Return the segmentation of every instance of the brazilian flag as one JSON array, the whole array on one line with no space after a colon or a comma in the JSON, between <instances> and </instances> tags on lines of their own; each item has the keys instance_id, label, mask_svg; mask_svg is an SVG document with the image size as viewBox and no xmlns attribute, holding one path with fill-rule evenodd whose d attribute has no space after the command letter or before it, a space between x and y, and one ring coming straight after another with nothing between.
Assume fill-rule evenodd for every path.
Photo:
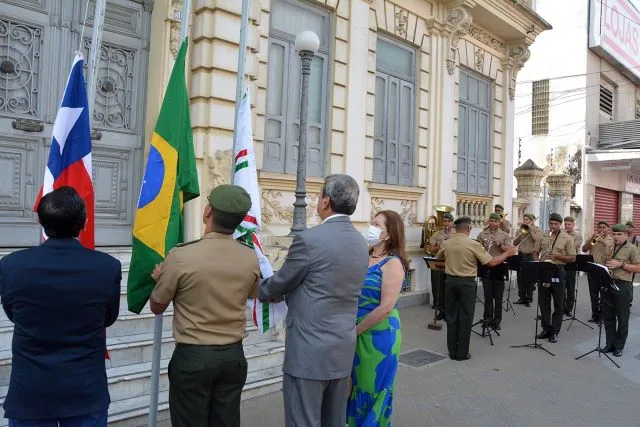
<instances>
[{"instance_id":1,"label":"brazilian flag","mask_svg":"<svg viewBox=\"0 0 640 427\"><path fill-rule=\"evenodd\" d=\"M153 135L145 169L133 230L133 246L127 288L128 309L135 313L140 313L148 300L155 284L151 276L154 266L163 261L170 249L183 240L183 203L199 196L199 186L196 167L189 109L189 101L185 79L185 60L188 43L186 38L180 48L167 86L164 98Z\"/></svg>"}]
</instances>

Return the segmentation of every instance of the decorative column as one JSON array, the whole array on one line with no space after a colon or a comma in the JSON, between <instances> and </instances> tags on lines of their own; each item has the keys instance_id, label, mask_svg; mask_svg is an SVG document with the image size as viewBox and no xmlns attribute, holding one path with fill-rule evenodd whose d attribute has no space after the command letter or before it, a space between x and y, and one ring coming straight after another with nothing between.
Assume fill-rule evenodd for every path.
<instances>
[{"instance_id":1,"label":"decorative column","mask_svg":"<svg viewBox=\"0 0 640 427\"><path fill-rule=\"evenodd\" d=\"M555 174L547 176L546 181L548 187L549 201L549 205L551 212L556 212L560 214L564 217L570 215L570 209L571 191L575 178L565 174Z\"/></svg>"},{"instance_id":2,"label":"decorative column","mask_svg":"<svg viewBox=\"0 0 640 427\"><path fill-rule=\"evenodd\" d=\"M439 165L429 169L428 206L439 204L451 205L455 204L454 195L455 186L453 177L454 149L454 131L455 105L453 101L455 94L457 52L459 40L468 33L472 20L472 16L467 7L463 5L446 10L446 22L441 22L436 20L426 23L431 36L431 47L430 100L430 106L429 110L430 120L429 140L431 144L429 150L430 165Z\"/></svg>"},{"instance_id":3,"label":"decorative column","mask_svg":"<svg viewBox=\"0 0 640 427\"><path fill-rule=\"evenodd\" d=\"M503 87L508 89L502 96L503 106L503 116L504 136L502 154L502 162L504 166L504 176L502 184L502 191L505 209L511 212L511 221L515 222L519 220L517 209L514 205L512 196L513 192L513 180L508 172L514 169L513 159L514 155L514 108L515 88L516 78L518 73L530 57L530 51L525 43L508 44L506 57L502 62L503 72Z\"/></svg>"},{"instance_id":4,"label":"decorative column","mask_svg":"<svg viewBox=\"0 0 640 427\"><path fill-rule=\"evenodd\" d=\"M517 180L517 186L516 190L518 199L526 200L528 204L527 213L533 213L537 218L539 215L542 196L542 180L544 176L544 171L529 158L523 165L514 170L514 175ZM539 220L538 225L542 224Z\"/></svg>"}]
</instances>

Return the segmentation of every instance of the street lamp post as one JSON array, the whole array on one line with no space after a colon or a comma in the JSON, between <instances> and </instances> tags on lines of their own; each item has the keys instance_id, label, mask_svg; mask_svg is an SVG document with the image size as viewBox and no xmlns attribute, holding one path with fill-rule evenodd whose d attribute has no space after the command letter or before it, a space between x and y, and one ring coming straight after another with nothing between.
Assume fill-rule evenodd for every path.
<instances>
[{"instance_id":1,"label":"street lamp post","mask_svg":"<svg viewBox=\"0 0 640 427\"><path fill-rule=\"evenodd\" d=\"M306 227L306 162L308 131L308 97L309 79L311 71L311 63L320 43L318 36L313 31L303 31L296 38L295 43L295 47L301 59L301 70L302 78L300 108L299 127L299 139L297 163L296 186L293 219L290 235L294 235L303 231Z\"/></svg>"}]
</instances>

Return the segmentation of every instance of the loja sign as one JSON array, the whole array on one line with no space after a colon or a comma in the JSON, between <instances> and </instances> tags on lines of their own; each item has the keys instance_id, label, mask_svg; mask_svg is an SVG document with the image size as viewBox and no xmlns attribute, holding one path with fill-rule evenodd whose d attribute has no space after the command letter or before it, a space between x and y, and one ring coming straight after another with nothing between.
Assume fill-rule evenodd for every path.
<instances>
[{"instance_id":1,"label":"loja sign","mask_svg":"<svg viewBox=\"0 0 640 427\"><path fill-rule=\"evenodd\" d=\"M589 47L606 59L611 59L626 69L624 73L636 81L640 81L640 11L634 6L630 0L591 0L589 30Z\"/></svg>"}]
</instances>

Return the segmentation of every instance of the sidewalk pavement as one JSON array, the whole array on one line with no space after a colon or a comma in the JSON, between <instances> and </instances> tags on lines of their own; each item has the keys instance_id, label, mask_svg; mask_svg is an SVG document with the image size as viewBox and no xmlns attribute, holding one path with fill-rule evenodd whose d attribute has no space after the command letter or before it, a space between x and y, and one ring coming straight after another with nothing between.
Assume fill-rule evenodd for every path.
<instances>
[{"instance_id":1,"label":"sidewalk pavement","mask_svg":"<svg viewBox=\"0 0 640 427\"><path fill-rule=\"evenodd\" d=\"M598 328L592 330L576 321L567 332L568 322L564 322L558 343L538 340L544 347L555 353L554 357L539 349L509 347L533 342L536 310L535 304L530 307L514 305L515 315L510 311L503 314L501 336L494 337L494 346L490 345L489 339L472 334L470 352L473 358L463 362L444 359L421 368L400 365L395 389L393 425L402 427L443 426L604 426L640 426L640 290L632 308L629 335L623 357L614 359L622 368L617 368L603 356L595 353L576 361L576 357L596 347L598 342ZM401 310L403 338L403 353L416 349L423 349L446 356L446 323L441 331L428 330L427 325L434 317L430 306L423 305ZM242 426L284 426L282 392L245 401L242 405ZM580 277L576 317L585 322L591 315L586 277ZM476 303L475 320L482 316L482 304ZM517 292L511 291L511 300L517 300ZM602 335L604 346L604 327Z\"/></svg>"}]
</instances>

